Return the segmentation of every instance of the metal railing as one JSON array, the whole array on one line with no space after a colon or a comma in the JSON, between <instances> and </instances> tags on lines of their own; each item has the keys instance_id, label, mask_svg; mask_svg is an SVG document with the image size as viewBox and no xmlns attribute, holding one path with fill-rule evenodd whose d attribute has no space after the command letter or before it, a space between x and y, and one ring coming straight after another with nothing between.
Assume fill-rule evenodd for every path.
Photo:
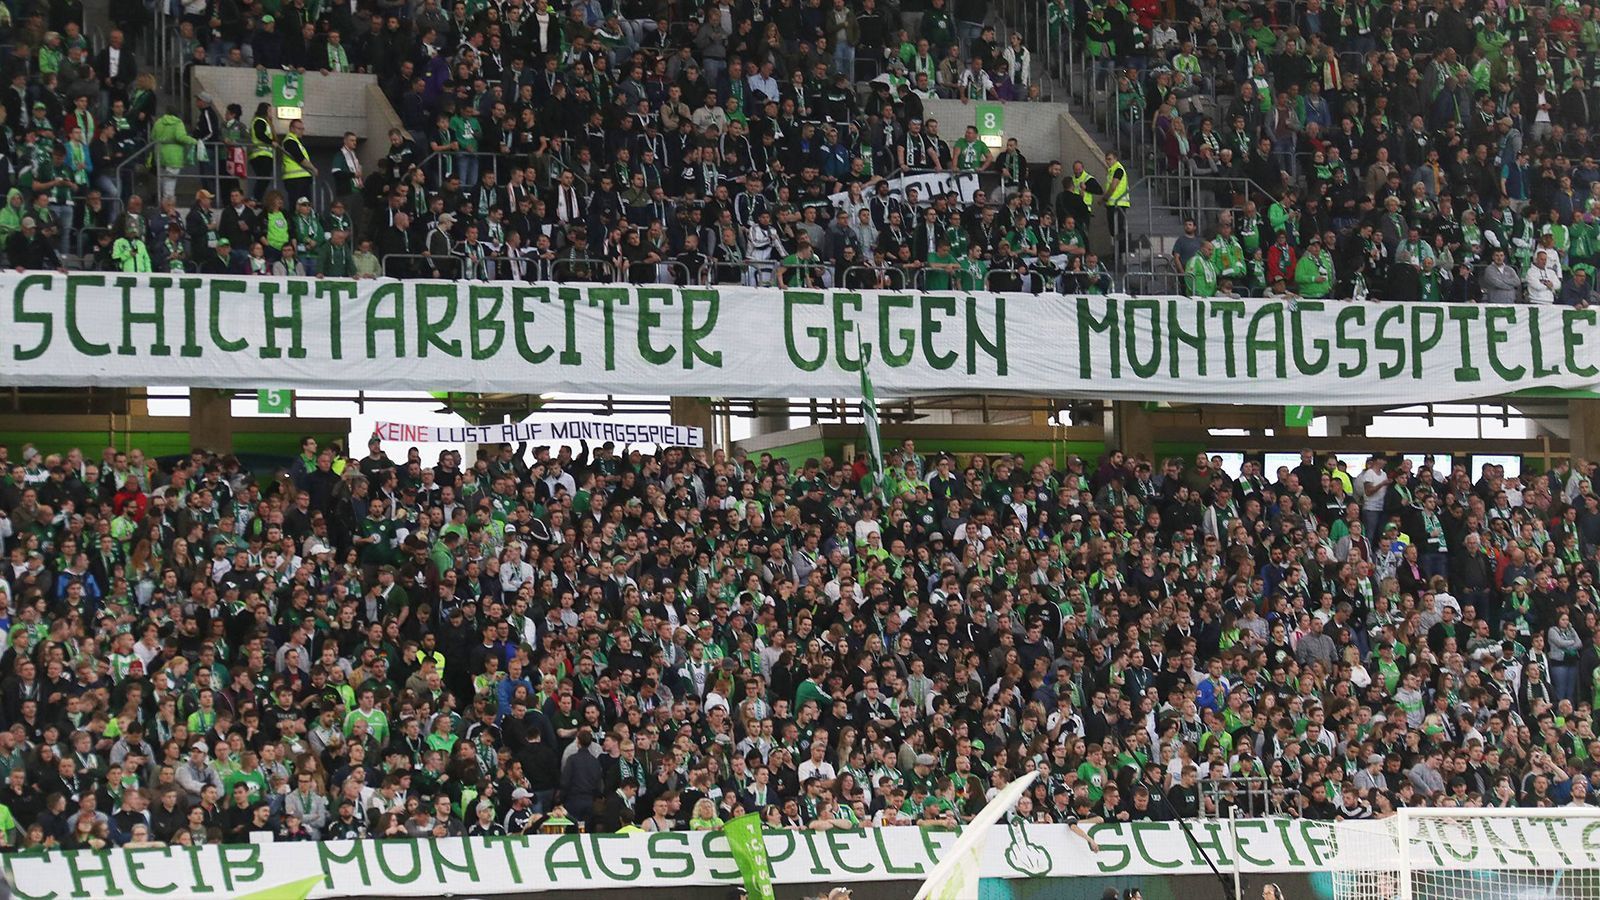
<instances>
[{"instance_id":1,"label":"metal railing","mask_svg":"<svg viewBox=\"0 0 1600 900\"><path fill-rule=\"evenodd\" d=\"M1215 779L1201 779L1200 784L1200 816L1208 818L1226 817L1225 809L1237 807L1245 816L1258 817L1285 814L1293 810L1291 799L1297 792L1280 780L1267 776L1229 776Z\"/></svg>"},{"instance_id":2,"label":"metal railing","mask_svg":"<svg viewBox=\"0 0 1600 900\"><path fill-rule=\"evenodd\" d=\"M517 281L533 279L514 277L511 273L518 268L530 265L531 260L500 255L488 255L480 259L485 265L484 276L462 277L466 258L453 253L447 258L424 253L391 253L380 256L380 265L383 273L392 277L435 277L487 281ZM588 257L558 257L548 262L551 278L557 282L581 281L588 282L614 283L619 281L617 267L610 260ZM591 270L598 270L601 274L596 278ZM535 274L524 271L523 275Z\"/></svg>"}]
</instances>

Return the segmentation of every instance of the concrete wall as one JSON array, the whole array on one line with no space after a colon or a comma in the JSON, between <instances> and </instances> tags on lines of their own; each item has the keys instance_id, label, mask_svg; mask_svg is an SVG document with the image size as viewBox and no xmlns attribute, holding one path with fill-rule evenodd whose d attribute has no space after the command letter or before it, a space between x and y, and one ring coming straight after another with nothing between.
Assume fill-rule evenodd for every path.
<instances>
[{"instance_id":1,"label":"concrete wall","mask_svg":"<svg viewBox=\"0 0 1600 900\"><path fill-rule=\"evenodd\" d=\"M304 112L307 138L319 143L323 140L338 140L347 131L355 131L362 139L358 150L363 165L369 172L387 149L387 132L400 126L400 118L378 86L376 76L369 74L325 74L307 71L304 78L305 98ZM204 66L193 69L192 88L195 93L208 92L221 107L238 102L248 119L259 100L255 93L257 81L256 69Z\"/></svg>"},{"instance_id":2,"label":"concrete wall","mask_svg":"<svg viewBox=\"0 0 1600 900\"><path fill-rule=\"evenodd\" d=\"M1020 151L1032 162L1047 162L1057 157L1059 147L1058 118L1069 113L1066 104L1013 102L1005 104L1004 123L1006 137L1017 137ZM965 128L975 124L976 104L944 99L923 100L924 117L938 119L941 136L948 142L952 143L963 135Z\"/></svg>"}]
</instances>

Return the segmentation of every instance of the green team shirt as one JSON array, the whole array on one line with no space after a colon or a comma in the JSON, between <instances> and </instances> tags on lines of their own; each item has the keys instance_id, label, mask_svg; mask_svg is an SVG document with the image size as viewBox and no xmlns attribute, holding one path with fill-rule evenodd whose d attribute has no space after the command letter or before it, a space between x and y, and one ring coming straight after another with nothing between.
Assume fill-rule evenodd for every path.
<instances>
[{"instance_id":1,"label":"green team shirt","mask_svg":"<svg viewBox=\"0 0 1600 900\"><path fill-rule=\"evenodd\" d=\"M951 264L959 265L958 259L949 253L942 254L936 251L927 256L928 267L924 271L924 290L949 290L951 282L951 272L933 267Z\"/></svg>"},{"instance_id":2,"label":"green team shirt","mask_svg":"<svg viewBox=\"0 0 1600 900\"><path fill-rule=\"evenodd\" d=\"M1079 781L1087 786L1088 792L1088 798L1091 804L1097 803L1101 801L1106 780L1106 774L1105 770L1086 761L1079 766L1077 772Z\"/></svg>"},{"instance_id":3,"label":"green team shirt","mask_svg":"<svg viewBox=\"0 0 1600 900\"><path fill-rule=\"evenodd\" d=\"M989 159L990 151L988 147L981 139L969 141L964 137L956 140L955 145L957 167L964 171L973 171L979 169Z\"/></svg>"},{"instance_id":4,"label":"green team shirt","mask_svg":"<svg viewBox=\"0 0 1600 900\"><path fill-rule=\"evenodd\" d=\"M350 711L346 716L343 729L346 738L352 734L354 721L360 719L367 722L369 732L380 746L387 745L389 736L389 728L387 716L384 712L375 708L369 712L363 712L359 707Z\"/></svg>"},{"instance_id":5,"label":"green team shirt","mask_svg":"<svg viewBox=\"0 0 1600 900\"><path fill-rule=\"evenodd\" d=\"M963 290L983 290L986 286L986 277L990 267L987 261L980 259L974 259L969 256L961 261L962 286Z\"/></svg>"}]
</instances>

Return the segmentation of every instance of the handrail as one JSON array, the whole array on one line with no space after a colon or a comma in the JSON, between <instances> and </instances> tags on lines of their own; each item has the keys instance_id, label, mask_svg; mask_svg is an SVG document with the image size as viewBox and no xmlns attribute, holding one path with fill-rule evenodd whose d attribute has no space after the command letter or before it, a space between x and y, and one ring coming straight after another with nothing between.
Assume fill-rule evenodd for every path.
<instances>
[{"instance_id":1,"label":"handrail","mask_svg":"<svg viewBox=\"0 0 1600 900\"><path fill-rule=\"evenodd\" d=\"M1206 818L1215 818L1223 815L1224 801L1258 816L1281 815L1290 812L1288 797L1298 793L1282 781L1268 776L1227 776L1222 778L1207 778L1200 781L1200 816Z\"/></svg>"}]
</instances>

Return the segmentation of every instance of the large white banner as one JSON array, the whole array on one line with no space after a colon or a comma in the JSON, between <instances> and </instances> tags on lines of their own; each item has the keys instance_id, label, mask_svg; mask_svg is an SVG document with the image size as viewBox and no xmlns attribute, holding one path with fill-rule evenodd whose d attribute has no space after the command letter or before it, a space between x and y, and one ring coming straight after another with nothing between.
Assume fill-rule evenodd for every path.
<instances>
[{"instance_id":1,"label":"large white banner","mask_svg":"<svg viewBox=\"0 0 1600 900\"><path fill-rule=\"evenodd\" d=\"M486 444L590 441L686 447L704 447L704 430L695 426L638 424L614 422L602 419L575 419L567 421L506 423L444 427L388 422L375 423L374 434L383 440L407 443L481 443Z\"/></svg>"},{"instance_id":2,"label":"large white banner","mask_svg":"<svg viewBox=\"0 0 1600 900\"><path fill-rule=\"evenodd\" d=\"M1525 306L1009 295L954 292L905 293L643 286L4 273L0 275L0 380L23 386L128 386L179 384L197 387L552 392L711 396L856 396L860 353L871 352L873 381L880 397L976 392L1253 404L1370 405L1461 401L1530 388L1600 388L1600 309Z\"/></svg>"},{"instance_id":3,"label":"large white banner","mask_svg":"<svg viewBox=\"0 0 1600 900\"><path fill-rule=\"evenodd\" d=\"M251 844L106 850L28 851L5 854L14 894L23 900L159 900L258 898L268 900L338 897L393 897L482 896L579 889L734 884L740 876L722 832L654 833ZM1099 851L1061 825L993 826L977 863L982 878L1201 875L1211 873L1207 858L1224 872L1283 873L1396 868L1397 844L1375 823L1327 823L1281 818L1190 821L1189 836L1173 821L1102 824L1087 828ZM815 884L927 880L958 839L955 831L893 826L859 831L766 831L764 837L776 884ZM1600 861L1600 819L1525 820L1499 818L1417 822L1410 862L1417 869L1497 870L1594 868Z\"/></svg>"}]
</instances>

